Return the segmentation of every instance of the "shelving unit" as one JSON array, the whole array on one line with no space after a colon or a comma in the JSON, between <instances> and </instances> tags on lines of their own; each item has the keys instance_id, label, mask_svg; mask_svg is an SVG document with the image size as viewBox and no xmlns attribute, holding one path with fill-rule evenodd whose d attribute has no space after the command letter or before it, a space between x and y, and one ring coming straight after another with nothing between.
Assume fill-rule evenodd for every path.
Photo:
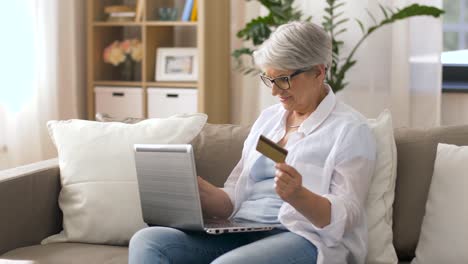
<instances>
[{"instance_id":1,"label":"shelving unit","mask_svg":"<svg viewBox=\"0 0 468 264\"><path fill-rule=\"evenodd\" d=\"M148 117L148 105L147 90L152 87L175 88L180 88L184 89L195 88L197 92L198 111L208 114L208 123L229 123L230 47L229 0L198 0L198 20L189 22L181 21L158 21L155 11L160 7L176 7L181 13L185 2L184 0L143 0L144 12L141 21L108 22L104 10L104 6L121 4L130 5L136 5L136 0L87 0L88 64L87 80L88 118L93 121L96 111L96 100L94 91L95 87L114 87L141 88L143 92L142 102L136 102L135 107L142 107L143 117ZM155 80L156 55L158 47L196 47L198 54L198 76L197 81L185 82L181 81L171 82L161 82ZM116 40L122 40L136 38L142 42L143 48L143 58L136 68L135 73L135 79L131 81L123 81L118 68L103 61L103 51L110 44Z\"/></svg>"}]
</instances>

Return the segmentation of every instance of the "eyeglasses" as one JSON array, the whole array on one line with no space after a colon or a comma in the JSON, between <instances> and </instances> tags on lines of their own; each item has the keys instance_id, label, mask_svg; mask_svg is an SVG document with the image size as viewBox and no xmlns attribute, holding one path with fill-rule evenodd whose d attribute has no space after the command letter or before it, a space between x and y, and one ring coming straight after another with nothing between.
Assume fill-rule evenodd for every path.
<instances>
[{"instance_id":1,"label":"eyeglasses","mask_svg":"<svg viewBox=\"0 0 468 264\"><path fill-rule=\"evenodd\" d=\"M274 78L273 79L266 76L264 74L260 75L260 77L263 82L267 87L272 88L274 84L278 88L282 90L286 90L290 89L290 82L292 78L302 73L309 71L310 69L306 70L298 70L292 73L291 75L287 76L282 76Z\"/></svg>"}]
</instances>

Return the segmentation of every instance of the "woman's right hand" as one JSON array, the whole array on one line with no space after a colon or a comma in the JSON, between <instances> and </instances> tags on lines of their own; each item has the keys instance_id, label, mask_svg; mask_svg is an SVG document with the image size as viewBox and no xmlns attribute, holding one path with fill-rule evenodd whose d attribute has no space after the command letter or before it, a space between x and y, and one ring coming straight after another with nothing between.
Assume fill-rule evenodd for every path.
<instances>
[{"instance_id":1,"label":"woman's right hand","mask_svg":"<svg viewBox=\"0 0 468 264\"><path fill-rule=\"evenodd\" d=\"M199 176L197 178L202 209L203 213L205 217L212 217L225 218L229 217L233 210L233 206L230 199L226 193L221 189L213 185Z\"/></svg>"},{"instance_id":2,"label":"woman's right hand","mask_svg":"<svg viewBox=\"0 0 468 264\"><path fill-rule=\"evenodd\" d=\"M199 190L200 192L200 196L204 195L204 194L208 193L211 186L210 186L211 184L204 180L202 177L198 176L197 178Z\"/></svg>"}]
</instances>

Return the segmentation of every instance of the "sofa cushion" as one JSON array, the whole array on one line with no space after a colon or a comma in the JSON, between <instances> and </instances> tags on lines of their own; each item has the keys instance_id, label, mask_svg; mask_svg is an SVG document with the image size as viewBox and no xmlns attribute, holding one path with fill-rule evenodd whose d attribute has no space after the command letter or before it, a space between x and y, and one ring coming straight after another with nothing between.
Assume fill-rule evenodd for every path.
<instances>
[{"instance_id":1,"label":"sofa cushion","mask_svg":"<svg viewBox=\"0 0 468 264\"><path fill-rule=\"evenodd\" d=\"M105 123L82 120L52 121L48 122L49 133L58 150L60 172L62 187L59 198L59 205L63 212L63 231L42 241L43 244L58 242L78 242L117 245L126 245L134 233L145 226L141 213L133 150L134 144L181 144L188 143L198 135L206 121L207 115L201 114L190 114L178 115L165 119L148 119L135 124L126 124L114 122Z\"/></svg>"},{"instance_id":2,"label":"sofa cushion","mask_svg":"<svg viewBox=\"0 0 468 264\"><path fill-rule=\"evenodd\" d=\"M226 124L222 125L205 124L202 130L198 135L191 143L193 145L197 170L197 174L216 186L221 187L223 186L225 181L241 157L244 142L250 130L250 127Z\"/></svg>"},{"instance_id":3,"label":"sofa cushion","mask_svg":"<svg viewBox=\"0 0 468 264\"><path fill-rule=\"evenodd\" d=\"M375 164L375 170L372 176L367 197L366 204L368 231L368 251L366 263L396 263L398 259L392 242L393 238L392 223L392 215L395 185L397 161L397 156L391 115L389 110L384 110L377 119L370 119L369 124L375 136L377 153Z\"/></svg>"},{"instance_id":4,"label":"sofa cushion","mask_svg":"<svg viewBox=\"0 0 468 264\"><path fill-rule=\"evenodd\" d=\"M452 127L442 127L427 129L417 129L401 128L395 130L395 138L397 147L398 159L393 220L393 224L394 245L400 260L411 260L415 255L415 251L420 234L420 229L425 211L425 207L429 188L433 172L437 146L438 143L442 143L460 145L468 145L468 126L456 126Z\"/></svg>"},{"instance_id":5,"label":"sofa cushion","mask_svg":"<svg viewBox=\"0 0 468 264\"><path fill-rule=\"evenodd\" d=\"M128 263L128 247L109 246L77 243L54 243L54 244L30 246L16 249L6 253L0 257L0 263L8 262L4 260L25 260L27 264L99 264L124 264Z\"/></svg>"},{"instance_id":6,"label":"sofa cushion","mask_svg":"<svg viewBox=\"0 0 468 264\"><path fill-rule=\"evenodd\" d=\"M466 243L468 236L468 208L466 204L468 196L466 190L468 183L468 178L467 174L468 168L468 147L445 144L439 144L437 150L435 165L425 210L425 214L421 229L421 233L416 251L416 257L412 263L417 264L461 263L468 263L468 252L466 247Z\"/></svg>"}]
</instances>

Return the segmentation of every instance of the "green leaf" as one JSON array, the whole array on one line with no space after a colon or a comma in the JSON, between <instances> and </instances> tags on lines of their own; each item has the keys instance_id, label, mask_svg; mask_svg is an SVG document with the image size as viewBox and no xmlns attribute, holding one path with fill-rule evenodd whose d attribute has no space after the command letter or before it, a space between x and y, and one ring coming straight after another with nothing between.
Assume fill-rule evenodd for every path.
<instances>
[{"instance_id":1,"label":"green leaf","mask_svg":"<svg viewBox=\"0 0 468 264\"><path fill-rule=\"evenodd\" d=\"M327 4L331 6L333 6L336 0L327 0Z\"/></svg>"},{"instance_id":2,"label":"green leaf","mask_svg":"<svg viewBox=\"0 0 468 264\"><path fill-rule=\"evenodd\" d=\"M323 19L324 22L328 23L332 23L332 18L328 16L324 16Z\"/></svg>"},{"instance_id":3,"label":"green leaf","mask_svg":"<svg viewBox=\"0 0 468 264\"><path fill-rule=\"evenodd\" d=\"M334 44L340 46L344 44L344 42L342 41L334 41Z\"/></svg>"},{"instance_id":4,"label":"green leaf","mask_svg":"<svg viewBox=\"0 0 468 264\"><path fill-rule=\"evenodd\" d=\"M369 11L370 10L366 8L367 13L371 18L373 20L374 24L378 24L377 20L373 14Z\"/></svg>"},{"instance_id":5,"label":"green leaf","mask_svg":"<svg viewBox=\"0 0 468 264\"><path fill-rule=\"evenodd\" d=\"M271 11L274 15L279 17L285 20L287 19L286 13L285 15L285 9L284 11L283 7L273 7L272 6Z\"/></svg>"},{"instance_id":6,"label":"green leaf","mask_svg":"<svg viewBox=\"0 0 468 264\"><path fill-rule=\"evenodd\" d=\"M370 34L378 28L380 27L377 25L375 26L369 27L368 30L367 35L369 35Z\"/></svg>"},{"instance_id":7,"label":"green leaf","mask_svg":"<svg viewBox=\"0 0 468 264\"><path fill-rule=\"evenodd\" d=\"M344 11L342 11L333 15L332 19L335 19L339 17L344 14Z\"/></svg>"},{"instance_id":8,"label":"green leaf","mask_svg":"<svg viewBox=\"0 0 468 264\"><path fill-rule=\"evenodd\" d=\"M332 22L323 22L322 25L326 32L327 30L327 32L331 31L332 27Z\"/></svg>"},{"instance_id":9,"label":"green leaf","mask_svg":"<svg viewBox=\"0 0 468 264\"><path fill-rule=\"evenodd\" d=\"M386 10L383 6L384 5L379 4L379 6L386 19L388 19L389 15L388 17L388 14Z\"/></svg>"},{"instance_id":10,"label":"green leaf","mask_svg":"<svg viewBox=\"0 0 468 264\"><path fill-rule=\"evenodd\" d=\"M243 47L244 48L240 48L233 51L231 55L235 58L239 58L243 55L252 55L253 51L252 49Z\"/></svg>"},{"instance_id":11,"label":"green leaf","mask_svg":"<svg viewBox=\"0 0 468 264\"><path fill-rule=\"evenodd\" d=\"M348 29L344 28L338 31L339 32L334 33L335 37L347 31L347 30Z\"/></svg>"},{"instance_id":12,"label":"green leaf","mask_svg":"<svg viewBox=\"0 0 468 264\"><path fill-rule=\"evenodd\" d=\"M333 28L335 28L340 25L350 20L348 19L350 18L346 18L344 19L343 19L334 23Z\"/></svg>"},{"instance_id":13,"label":"green leaf","mask_svg":"<svg viewBox=\"0 0 468 264\"><path fill-rule=\"evenodd\" d=\"M333 6L333 9L337 9L340 8L340 7L345 5L345 2L340 2L342 3L339 3Z\"/></svg>"},{"instance_id":14,"label":"green leaf","mask_svg":"<svg viewBox=\"0 0 468 264\"><path fill-rule=\"evenodd\" d=\"M241 38L245 41L252 40L254 45L259 45L265 41L270 36L271 32L270 25L272 25L272 16L268 16L255 18L248 23L245 28L241 30L237 33L237 37Z\"/></svg>"},{"instance_id":15,"label":"green leaf","mask_svg":"<svg viewBox=\"0 0 468 264\"><path fill-rule=\"evenodd\" d=\"M412 5L405 7L404 8L399 10L391 16L392 21L408 18L414 16L431 16L436 17L436 18L445 13L444 11L435 7L416 4L412 4Z\"/></svg>"},{"instance_id":16,"label":"green leaf","mask_svg":"<svg viewBox=\"0 0 468 264\"><path fill-rule=\"evenodd\" d=\"M362 32L364 35L366 32L366 31L363 24L359 19L355 18L355 20L358 24L359 25Z\"/></svg>"}]
</instances>

